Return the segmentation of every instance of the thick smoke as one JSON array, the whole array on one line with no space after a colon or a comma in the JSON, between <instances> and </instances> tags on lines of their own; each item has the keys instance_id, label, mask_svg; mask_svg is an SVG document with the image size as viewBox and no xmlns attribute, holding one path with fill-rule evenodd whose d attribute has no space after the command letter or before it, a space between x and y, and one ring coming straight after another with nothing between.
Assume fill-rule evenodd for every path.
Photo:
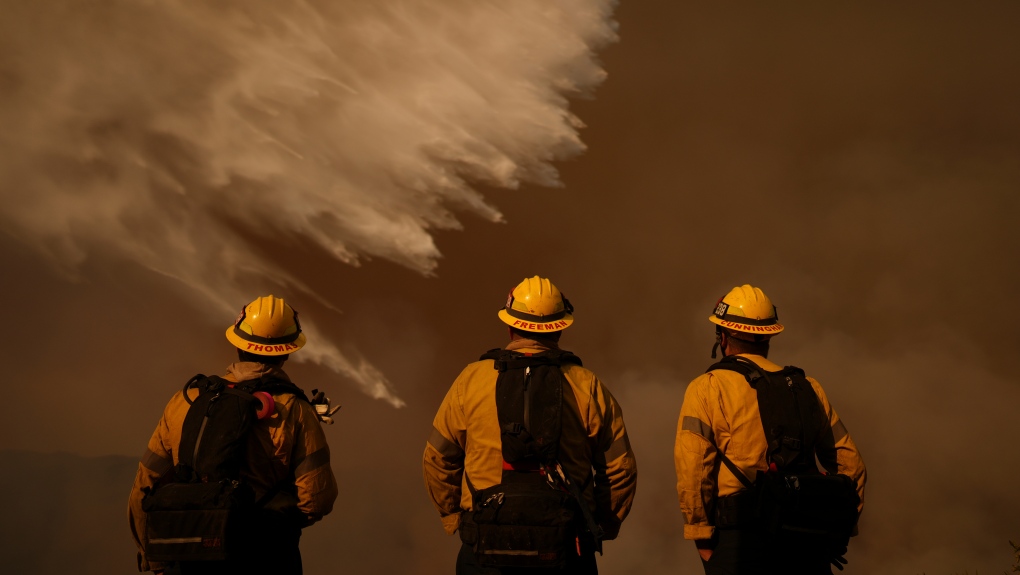
<instances>
[{"instance_id":1,"label":"thick smoke","mask_svg":"<svg viewBox=\"0 0 1020 575\"><path fill-rule=\"evenodd\" d=\"M498 223L502 214L471 187L472 182L513 189L525 182L557 187L560 179L551 162L583 152L578 119L568 111L568 97L586 96L605 76L593 52L615 38L612 0L423 3L403 1L158 2L6 2L0 28L0 182L0 224L5 232L41 253L72 278L88 258L129 259L201 295L195 305L231 317L257 286L289 293L304 292L330 307L338 305L288 268L286 252L315 248L351 266L366 258L383 258L430 275L440 255L430 232L460 227L454 212L469 212ZM349 358L306 321L311 343L302 356L351 377L368 394L397 406L404 404L384 376L364 360Z\"/></svg>"},{"instance_id":2,"label":"thick smoke","mask_svg":"<svg viewBox=\"0 0 1020 575\"><path fill-rule=\"evenodd\" d=\"M233 240L344 308L341 331L314 301L299 308L352 358L348 339L395 384L408 408L399 410L359 393L345 394L336 425L326 428L341 492L336 511L301 536L305 573L451 573L460 539L446 535L422 486L420 457L437 407L463 365L506 340L505 327L494 315L511 284L536 273L552 277L576 305L576 321L561 341L607 384L622 405L641 472L635 508L599 563L600 573L695 574L703 571L693 543L683 540L671 450L685 385L709 366L714 327L706 319L717 298L744 281L759 285L776 301L786 331L774 341L770 358L817 376L861 450L870 473L861 532L849 546L849 575L1003 573L1015 562L1009 541L1020 542L1016 408L1020 387L1013 360L1020 348L1019 266L1020 168L1020 2L863 3L798 6L623 2L618 9L623 41L600 53L613 80L599 87L596 99L572 102L590 149L574 162L557 163L567 189L555 192L524 184L505 201L488 194L508 223L493 226L476 211L434 194L433 200L464 221L466 233L429 228L444 257L434 278L361 250L362 269L340 264L309 236L268 227L237 206L265 191L253 177L211 187L195 168L173 172L203 193L166 194L157 205L169 213L210 193L232 201L202 221L230 225ZM0 344L9 407L0 423L0 475L19 497L0 514L0 551L16 573L127 573L134 570L134 550L125 527L124 503L138 458L166 400L197 370L217 369L232 351L221 330L250 292L204 314L192 310L193 288L173 292L143 267L99 249L100 225L85 239L73 221L86 261L65 268L90 280L75 284L56 279L14 241L0 240L0 301L8 302ZM0 25L0 139L4 194L27 190L17 202L57 202L37 193L39 174L77 190L92 190L104 167L54 154L72 110L90 110L96 103L50 105L84 70L128 52L167 51L164 63L134 72L154 84L182 65L232 70L245 58L217 56L226 37L182 36L165 2L96 3L90 17L84 0L62 11L36 3L6 2ZM337 392L328 369L309 363L287 367L296 382ZM28 236L15 228L7 206L0 228L56 254L59 234ZM123 210L106 220L142 236L162 229ZM173 167L193 162L177 143L147 155ZM420 68L393 57L375 75L400 78ZM485 37L522 47L531 29L504 34L501 27ZM182 83L171 104L161 115L186 108L196 93ZM341 19L383 14L381 7L347 5ZM94 142L124 129L108 123L88 133ZM483 66L460 77L473 86L493 71ZM136 82L103 80L111 97ZM352 61L375 54L375 44L361 42ZM434 33L450 43L477 29L472 23L457 34ZM451 52L457 62L476 61L479 51ZM220 76L188 82L222 90ZM481 15L476 1L455 14ZM559 43L585 23L566 24ZM261 280L237 271L237 284ZM195 30L222 15L206 13ZM303 128L316 134L324 119ZM552 58L528 53L520 61ZM43 155L35 137L52 147Z\"/></svg>"}]
</instances>

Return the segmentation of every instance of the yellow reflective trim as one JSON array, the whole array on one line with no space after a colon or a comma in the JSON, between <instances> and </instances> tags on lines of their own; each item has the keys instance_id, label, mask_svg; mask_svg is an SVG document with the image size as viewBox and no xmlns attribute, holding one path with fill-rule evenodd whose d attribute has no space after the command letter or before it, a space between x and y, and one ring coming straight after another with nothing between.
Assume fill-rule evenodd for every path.
<instances>
[{"instance_id":1,"label":"yellow reflective trim","mask_svg":"<svg viewBox=\"0 0 1020 575\"><path fill-rule=\"evenodd\" d=\"M446 438L437 428L434 427L427 442L442 455L444 459L453 460L462 459L464 456L464 451L456 444L452 441Z\"/></svg>"},{"instance_id":2,"label":"yellow reflective trim","mask_svg":"<svg viewBox=\"0 0 1020 575\"><path fill-rule=\"evenodd\" d=\"M147 448L140 461L143 466L160 476L162 476L173 468L173 462L159 455L148 449Z\"/></svg>"},{"instance_id":3,"label":"yellow reflective trim","mask_svg":"<svg viewBox=\"0 0 1020 575\"><path fill-rule=\"evenodd\" d=\"M150 539L147 541L151 544L176 544L199 543L203 542L203 537L184 537L182 538L162 538Z\"/></svg>"},{"instance_id":4,"label":"yellow reflective trim","mask_svg":"<svg viewBox=\"0 0 1020 575\"><path fill-rule=\"evenodd\" d=\"M684 430L690 431L699 435L705 438L710 442L713 442L714 433L711 427L705 422L693 416L684 416L681 428Z\"/></svg>"},{"instance_id":5,"label":"yellow reflective trim","mask_svg":"<svg viewBox=\"0 0 1020 575\"><path fill-rule=\"evenodd\" d=\"M294 475L297 478L307 474L325 465L329 465L330 457L328 446L320 449L307 456L300 461L295 468Z\"/></svg>"},{"instance_id":6,"label":"yellow reflective trim","mask_svg":"<svg viewBox=\"0 0 1020 575\"><path fill-rule=\"evenodd\" d=\"M841 420L837 420L837 422L832 426L832 430L834 443L838 442L842 439L847 436L848 432L845 426Z\"/></svg>"},{"instance_id":7,"label":"yellow reflective trim","mask_svg":"<svg viewBox=\"0 0 1020 575\"><path fill-rule=\"evenodd\" d=\"M628 435L624 435L616 440L605 453L606 463L611 462L624 455L630 452L631 448L630 447Z\"/></svg>"}]
</instances>

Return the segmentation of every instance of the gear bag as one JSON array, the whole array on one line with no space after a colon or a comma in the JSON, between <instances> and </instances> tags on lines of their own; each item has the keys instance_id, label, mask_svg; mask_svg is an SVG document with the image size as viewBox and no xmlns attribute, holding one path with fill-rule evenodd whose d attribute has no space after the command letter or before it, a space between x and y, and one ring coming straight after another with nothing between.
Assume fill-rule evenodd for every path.
<instances>
[{"instance_id":1,"label":"gear bag","mask_svg":"<svg viewBox=\"0 0 1020 575\"><path fill-rule=\"evenodd\" d=\"M271 489L257 502L252 487L241 481L240 471L244 467L249 434L263 404L255 392L287 392L307 400L303 392L290 382L253 380L234 384L218 377L198 374L184 386L184 397L191 406L184 420L177 464L169 482L158 485L143 498L142 507L147 516L145 553L148 560L160 562L222 560L234 558L241 552L241 544L267 512L261 508L285 485L285 481ZM190 387L199 390L199 395L192 401L188 394Z\"/></svg>"},{"instance_id":2,"label":"gear bag","mask_svg":"<svg viewBox=\"0 0 1020 575\"><path fill-rule=\"evenodd\" d=\"M738 356L728 356L707 370L724 369L739 372L756 391L759 409L767 443L766 460L770 470L758 473L753 483L723 452L719 452L723 463L748 490L717 500L717 526L725 528L752 525L783 541L798 542L816 549L844 550L857 521L858 496L855 483L849 476L820 472L816 460L816 449L823 444L834 446L829 425L816 394L802 369L789 366L778 372L766 372L749 360Z\"/></svg>"},{"instance_id":3,"label":"gear bag","mask_svg":"<svg viewBox=\"0 0 1020 575\"><path fill-rule=\"evenodd\" d=\"M557 462L561 431L564 378L560 366L565 363L581 364L581 360L571 353L557 350L533 355L495 349L484 354L481 359L494 359L494 367L499 373L496 384L497 415L500 426L504 469L501 483L477 492L468 484L473 496L473 510L463 515L459 532L463 542L472 547L480 565L491 567L560 567L566 564L570 554L578 554L583 543L586 553L599 540L591 534L599 530L590 519L591 515L577 487L565 474Z\"/></svg>"}]
</instances>

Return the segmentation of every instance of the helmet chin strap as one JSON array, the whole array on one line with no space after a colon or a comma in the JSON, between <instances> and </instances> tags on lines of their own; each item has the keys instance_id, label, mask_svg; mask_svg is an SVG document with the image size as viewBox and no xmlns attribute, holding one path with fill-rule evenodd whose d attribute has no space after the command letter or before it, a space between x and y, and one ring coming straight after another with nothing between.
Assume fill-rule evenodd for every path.
<instances>
[{"instance_id":1,"label":"helmet chin strap","mask_svg":"<svg viewBox=\"0 0 1020 575\"><path fill-rule=\"evenodd\" d=\"M711 358L714 359L717 357L717 351L721 346L721 337L722 331L720 327L716 325L716 341L712 349Z\"/></svg>"}]
</instances>

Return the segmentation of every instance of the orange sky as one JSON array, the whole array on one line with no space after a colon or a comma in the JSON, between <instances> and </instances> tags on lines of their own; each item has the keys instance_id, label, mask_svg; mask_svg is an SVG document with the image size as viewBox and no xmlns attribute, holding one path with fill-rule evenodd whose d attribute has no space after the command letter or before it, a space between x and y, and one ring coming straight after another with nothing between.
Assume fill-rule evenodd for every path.
<instances>
[{"instance_id":1,"label":"orange sky","mask_svg":"<svg viewBox=\"0 0 1020 575\"><path fill-rule=\"evenodd\" d=\"M506 225L462 213L464 230L436 233L441 258L434 278L376 258L357 268L338 263L306 240L252 237L259 251L343 309L340 314L299 293L287 299L353 356L361 354L384 373L408 407L399 410L362 395L350 382L321 367L298 363L288 369L300 386L324 388L346 405L327 432L342 493L335 514L305 535L306 572L411 573L449 573L458 542L445 536L421 484L420 457L434 411L461 367L506 338L495 314L510 287L531 274L549 275L576 305L576 321L562 341L604 380L623 406L641 471L635 508L618 541L607 544L603 573L700 572L693 545L682 541L670 451L684 385L708 367L714 328L706 319L718 298L735 284L754 283L771 296L787 329L772 347L776 363L798 365L820 380L864 455L870 478L860 536L851 546L849 573L1004 571L1011 564L1008 540L1020 538L1016 413L1020 387L1013 361L1019 346L1020 214L1020 6L1014 2L857 3L841 7L690 6L633 1L617 8L621 41L601 53L608 78L591 99L572 102L588 152L559 165L564 188L484 189L485 197L504 213ZM77 282L68 281L21 244L0 234L0 295L8 307L0 347L15 405L0 420L0 449L103 455L140 453L168 397L195 372L219 372L233 356L221 332L234 318L200 313L186 287L109 255L90 254ZM16 88L0 80L0 105Z\"/></svg>"}]
</instances>

